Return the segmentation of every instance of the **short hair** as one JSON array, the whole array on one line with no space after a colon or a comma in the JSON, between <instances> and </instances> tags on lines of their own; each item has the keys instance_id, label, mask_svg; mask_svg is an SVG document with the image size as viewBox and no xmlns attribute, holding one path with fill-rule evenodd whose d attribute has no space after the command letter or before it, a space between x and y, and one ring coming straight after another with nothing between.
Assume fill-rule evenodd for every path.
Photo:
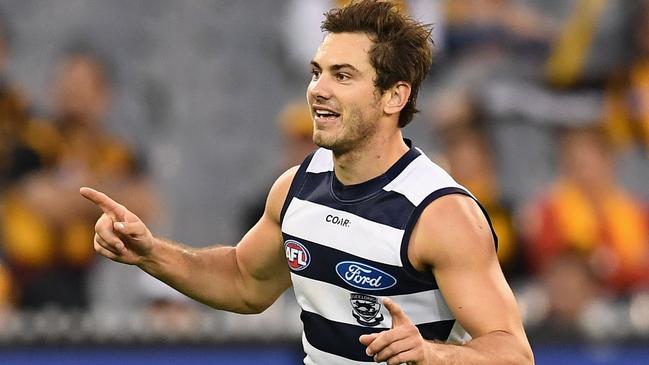
<instances>
[{"instance_id":1,"label":"short hair","mask_svg":"<svg viewBox=\"0 0 649 365\"><path fill-rule=\"evenodd\" d=\"M321 28L323 32L332 33L365 33L372 38L373 44L369 52L370 63L377 74L374 84L380 91L384 91L395 85L399 81L408 82L411 86L411 94L407 103L400 113L398 127L403 127L411 121L415 113L420 112L416 108L416 101L420 85L430 70L432 63L432 27L400 13L393 2L374 0L354 1L345 7L332 9L325 14L325 19L322 23Z\"/></svg>"}]
</instances>

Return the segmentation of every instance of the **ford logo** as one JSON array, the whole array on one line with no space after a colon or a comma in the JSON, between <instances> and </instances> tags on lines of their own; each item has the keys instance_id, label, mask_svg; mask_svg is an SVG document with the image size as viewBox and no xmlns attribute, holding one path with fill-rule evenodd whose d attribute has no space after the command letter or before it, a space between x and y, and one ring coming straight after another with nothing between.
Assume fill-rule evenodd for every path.
<instances>
[{"instance_id":1,"label":"ford logo","mask_svg":"<svg viewBox=\"0 0 649 365\"><path fill-rule=\"evenodd\" d=\"M368 265L362 263L350 261L344 261L336 264L336 271L339 277L344 281L355 288L369 290L380 290L389 288L395 285L397 281L393 276L383 271Z\"/></svg>"}]
</instances>

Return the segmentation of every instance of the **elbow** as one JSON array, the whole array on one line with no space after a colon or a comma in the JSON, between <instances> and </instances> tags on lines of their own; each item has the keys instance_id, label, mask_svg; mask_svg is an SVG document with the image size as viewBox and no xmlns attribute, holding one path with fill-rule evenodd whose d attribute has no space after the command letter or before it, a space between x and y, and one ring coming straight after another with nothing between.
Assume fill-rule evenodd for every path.
<instances>
[{"instance_id":1,"label":"elbow","mask_svg":"<svg viewBox=\"0 0 649 365\"><path fill-rule=\"evenodd\" d=\"M524 364L530 365L534 365L535 363L534 357L532 349L528 346L526 350L527 350L523 356L525 361Z\"/></svg>"},{"instance_id":2,"label":"elbow","mask_svg":"<svg viewBox=\"0 0 649 365\"><path fill-rule=\"evenodd\" d=\"M232 305L224 305L221 303L211 303L207 301L203 301L201 302L214 309L239 314L260 314L265 311L269 307L263 305L244 302Z\"/></svg>"},{"instance_id":3,"label":"elbow","mask_svg":"<svg viewBox=\"0 0 649 365\"><path fill-rule=\"evenodd\" d=\"M521 349L519 359L516 360L510 363L513 365L534 365L535 363L533 352L530 346L526 343Z\"/></svg>"},{"instance_id":4,"label":"elbow","mask_svg":"<svg viewBox=\"0 0 649 365\"><path fill-rule=\"evenodd\" d=\"M258 304L242 301L242 302L235 304L225 306L221 303L217 303L203 302L212 308L238 314L247 315L260 314L266 310L269 306Z\"/></svg>"},{"instance_id":5,"label":"elbow","mask_svg":"<svg viewBox=\"0 0 649 365\"><path fill-rule=\"evenodd\" d=\"M500 332L509 336L513 336L513 342L510 342L508 347L513 350L507 353L509 354L505 358L504 356L502 363L509 365L535 365L534 355L530 345L525 335L519 336L514 335L506 331L502 331Z\"/></svg>"},{"instance_id":6,"label":"elbow","mask_svg":"<svg viewBox=\"0 0 649 365\"><path fill-rule=\"evenodd\" d=\"M259 310L255 308L251 308L247 307L243 308L244 307L240 308L235 308L231 310L227 310L230 312L243 315L250 315L259 314L263 312L262 310Z\"/></svg>"},{"instance_id":7,"label":"elbow","mask_svg":"<svg viewBox=\"0 0 649 365\"><path fill-rule=\"evenodd\" d=\"M519 351L511 352L507 355L502 357L498 356L499 361L496 361L496 363L510 365L534 365L535 363L533 354L532 350L528 347L522 349Z\"/></svg>"},{"instance_id":8,"label":"elbow","mask_svg":"<svg viewBox=\"0 0 649 365\"><path fill-rule=\"evenodd\" d=\"M269 306L257 305L247 305L244 311L243 311L239 314L260 314L265 311L268 307Z\"/></svg>"},{"instance_id":9,"label":"elbow","mask_svg":"<svg viewBox=\"0 0 649 365\"><path fill-rule=\"evenodd\" d=\"M260 314L270 307L272 303L268 303L257 301L243 299L241 306L235 312L239 314Z\"/></svg>"}]
</instances>

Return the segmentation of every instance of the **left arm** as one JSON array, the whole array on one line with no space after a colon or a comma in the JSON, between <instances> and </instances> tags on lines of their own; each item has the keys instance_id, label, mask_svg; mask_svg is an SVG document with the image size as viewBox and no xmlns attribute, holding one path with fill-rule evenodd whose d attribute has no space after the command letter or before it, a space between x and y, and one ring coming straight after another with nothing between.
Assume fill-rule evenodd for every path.
<instances>
[{"instance_id":1,"label":"left arm","mask_svg":"<svg viewBox=\"0 0 649 365\"><path fill-rule=\"evenodd\" d=\"M397 305L386 299L386 306L393 315L393 329L378 334L362 336L360 340L367 346L368 354L374 355L376 361L387 361L389 365L405 362L417 364L452 364L526 365L534 363L532 351L526 337L514 296L505 279L499 266L489 225L480 209L472 199L461 195L449 195L436 200L425 209L413 231L408 252L409 259L417 270L432 270L441 291L449 308L463 327L469 332L473 340L462 346L426 341Z\"/></svg>"}]
</instances>

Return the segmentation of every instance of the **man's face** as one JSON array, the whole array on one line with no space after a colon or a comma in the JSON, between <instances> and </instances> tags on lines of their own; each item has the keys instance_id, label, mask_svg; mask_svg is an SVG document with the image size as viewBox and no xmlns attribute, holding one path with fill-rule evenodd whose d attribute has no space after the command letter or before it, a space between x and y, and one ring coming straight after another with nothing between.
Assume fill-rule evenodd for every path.
<instances>
[{"instance_id":1,"label":"man's face","mask_svg":"<svg viewBox=\"0 0 649 365\"><path fill-rule=\"evenodd\" d=\"M107 112L109 100L109 92L102 73L101 66L92 59L85 56L74 56L62 63L58 68L53 90L55 98L56 106L59 117L80 123L85 123L93 124L101 121Z\"/></svg>"},{"instance_id":2,"label":"man's face","mask_svg":"<svg viewBox=\"0 0 649 365\"><path fill-rule=\"evenodd\" d=\"M307 98L314 122L313 140L319 146L330 149L338 153L344 153L364 145L376 134L383 107L380 95L374 85L376 73L370 63L368 52L373 44L371 39L364 33L339 33L327 35L314 56L312 63L312 78L307 89Z\"/></svg>"},{"instance_id":3,"label":"man's face","mask_svg":"<svg viewBox=\"0 0 649 365\"><path fill-rule=\"evenodd\" d=\"M589 190L597 190L603 187L608 187L615 184L615 175L610 155L604 146L598 141L596 136L583 132L573 132L573 134L564 138L561 157L564 172L568 177L581 186Z\"/></svg>"}]
</instances>

